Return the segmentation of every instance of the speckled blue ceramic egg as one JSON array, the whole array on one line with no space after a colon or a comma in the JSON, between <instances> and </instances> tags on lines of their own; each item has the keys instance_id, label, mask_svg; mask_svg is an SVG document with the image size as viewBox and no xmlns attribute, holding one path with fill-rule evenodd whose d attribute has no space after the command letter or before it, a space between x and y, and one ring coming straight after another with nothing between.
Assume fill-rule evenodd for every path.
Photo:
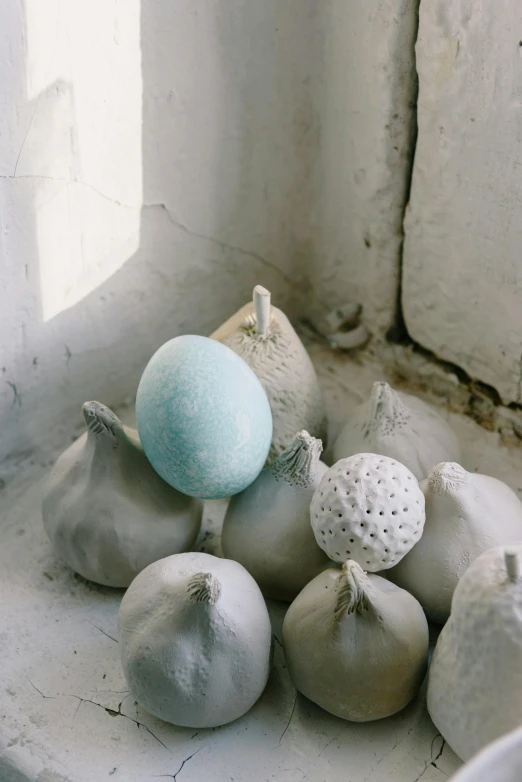
<instances>
[{"instance_id":1,"label":"speckled blue ceramic egg","mask_svg":"<svg viewBox=\"0 0 522 782\"><path fill-rule=\"evenodd\" d=\"M166 342L154 355L145 369L138 388L136 403L137 428L146 456L160 476L172 486L185 494L203 499L213 499L234 495L249 486L263 468L269 451L272 435L272 416L267 396L258 378L242 358L221 343L202 336L184 335Z\"/></svg>"}]
</instances>

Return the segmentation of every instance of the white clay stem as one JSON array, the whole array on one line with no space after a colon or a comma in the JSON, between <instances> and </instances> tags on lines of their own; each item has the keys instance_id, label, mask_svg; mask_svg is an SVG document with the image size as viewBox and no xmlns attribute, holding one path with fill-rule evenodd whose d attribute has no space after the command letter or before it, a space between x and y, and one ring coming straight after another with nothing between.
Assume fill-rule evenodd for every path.
<instances>
[{"instance_id":1,"label":"white clay stem","mask_svg":"<svg viewBox=\"0 0 522 782\"><path fill-rule=\"evenodd\" d=\"M509 551L505 551L504 558L505 556L505 565L509 580L513 583L519 580L520 576L520 564L519 557L517 552Z\"/></svg>"},{"instance_id":2,"label":"white clay stem","mask_svg":"<svg viewBox=\"0 0 522 782\"><path fill-rule=\"evenodd\" d=\"M270 320L271 300L271 293L266 289L260 285L256 285L253 292L253 299L255 308L258 334L263 337L267 337L268 328Z\"/></svg>"},{"instance_id":3,"label":"white clay stem","mask_svg":"<svg viewBox=\"0 0 522 782\"><path fill-rule=\"evenodd\" d=\"M193 576L189 582L188 589L191 599L199 603L205 603L209 605L215 605L219 598L221 593L221 586L219 581L213 574L206 572L201 572Z\"/></svg>"},{"instance_id":4,"label":"white clay stem","mask_svg":"<svg viewBox=\"0 0 522 782\"><path fill-rule=\"evenodd\" d=\"M335 609L335 620L340 622L345 614L360 613L369 610L372 606L367 591L370 584L368 577L359 565L353 561L349 560L342 567L341 573L337 580L338 598Z\"/></svg>"}]
</instances>

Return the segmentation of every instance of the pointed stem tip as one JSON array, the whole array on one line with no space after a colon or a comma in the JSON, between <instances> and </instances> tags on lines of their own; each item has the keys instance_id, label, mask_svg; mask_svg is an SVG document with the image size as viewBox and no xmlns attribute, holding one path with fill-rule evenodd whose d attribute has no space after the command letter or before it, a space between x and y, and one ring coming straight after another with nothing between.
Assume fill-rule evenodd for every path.
<instances>
[{"instance_id":1,"label":"pointed stem tip","mask_svg":"<svg viewBox=\"0 0 522 782\"><path fill-rule=\"evenodd\" d=\"M270 320L271 298L271 293L266 289L260 285L256 285L253 292L253 299L255 308L257 325L257 331L259 335L266 337Z\"/></svg>"},{"instance_id":2,"label":"pointed stem tip","mask_svg":"<svg viewBox=\"0 0 522 782\"><path fill-rule=\"evenodd\" d=\"M520 577L520 562L519 557L517 552L513 551L505 551L504 553L505 565L508 576L509 581L513 583L518 581Z\"/></svg>"}]
</instances>

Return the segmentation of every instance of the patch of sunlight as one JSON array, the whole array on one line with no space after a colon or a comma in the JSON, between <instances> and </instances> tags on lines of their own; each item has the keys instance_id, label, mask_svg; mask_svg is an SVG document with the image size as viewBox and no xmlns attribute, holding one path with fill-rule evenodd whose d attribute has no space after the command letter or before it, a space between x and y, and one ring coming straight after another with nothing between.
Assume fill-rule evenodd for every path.
<instances>
[{"instance_id":1,"label":"patch of sunlight","mask_svg":"<svg viewBox=\"0 0 522 782\"><path fill-rule=\"evenodd\" d=\"M16 176L31 180L34 199L43 320L47 321L85 298L121 268L139 246L142 193L142 90L140 32L140 0L45 0L25 0L27 39L27 89L35 110L16 168Z\"/></svg>"}]
</instances>

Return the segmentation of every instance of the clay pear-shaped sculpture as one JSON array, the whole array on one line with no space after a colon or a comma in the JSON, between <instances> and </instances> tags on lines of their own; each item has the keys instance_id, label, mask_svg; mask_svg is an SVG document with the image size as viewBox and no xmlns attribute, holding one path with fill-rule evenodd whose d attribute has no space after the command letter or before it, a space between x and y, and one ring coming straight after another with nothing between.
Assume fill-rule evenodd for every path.
<instances>
[{"instance_id":1,"label":"clay pear-shaped sculpture","mask_svg":"<svg viewBox=\"0 0 522 782\"><path fill-rule=\"evenodd\" d=\"M310 502L319 483L327 468L320 460L322 442L303 431L297 434L285 451L263 470L255 481L245 490L231 498L223 523L222 544L225 556L241 563L256 580L266 598L292 601L305 585L321 571L332 566L331 561L316 542L310 520Z\"/></svg>"},{"instance_id":2,"label":"clay pear-shaped sculpture","mask_svg":"<svg viewBox=\"0 0 522 782\"><path fill-rule=\"evenodd\" d=\"M481 555L469 568L459 583L454 595L450 619L441 632L433 656L428 679L427 706L434 724L452 748L463 760L467 760L487 744L522 724L522 543L512 546L494 548Z\"/></svg>"},{"instance_id":3,"label":"clay pear-shaped sculpture","mask_svg":"<svg viewBox=\"0 0 522 782\"><path fill-rule=\"evenodd\" d=\"M438 465L431 471L427 481L421 482L426 502L426 519L422 537L397 565L387 572L390 580L410 592L417 598L432 621L444 624L450 613L452 596L459 580L472 562L484 551L499 545L522 541L522 504L513 491L504 483L492 477L468 472L458 464L446 462Z\"/></svg>"},{"instance_id":4,"label":"clay pear-shaped sculpture","mask_svg":"<svg viewBox=\"0 0 522 782\"><path fill-rule=\"evenodd\" d=\"M315 369L307 352L285 314L280 310L271 306L271 293L262 287L256 285L252 301L243 307L211 335L241 356L257 375L264 388L271 406L273 422L273 433L269 461L282 453L296 432L304 429L324 442L326 438L326 421L324 404Z\"/></svg>"},{"instance_id":5,"label":"clay pear-shaped sculpture","mask_svg":"<svg viewBox=\"0 0 522 782\"><path fill-rule=\"evenodd\" d=\"M187 551L195 541L201 523L202 503L177 491L162 480L152 467L145 456L136 431L125 426L109 408L98 402L86 402L82 408L88 430L60 456L53 468L43 502L43 522L50 541L56 553L84 578L111 587L127 587L138 573L153 562L166 556Z\"/></svg>"},{"instance_id":6,"label":"clay pear-shaped sculpture","mask_svg":"<svg viewBox=\"0 0 522 782\"><path fill-rule=\"evenodd\" d=\"M424 479L432 467L443 461L460 461L460 445L454 432L438 413L416 396L396 391L385 382L375 382L369 398L354 409L348 418L334 445L334 462L359 453L373 453L391 457L408 467L418 480Z\"/></svg>"},{"instance_id":7,"label":"clay pear-shaped sculpture","mask_svg":"<svg viewBox=\"0 0 522 782\"><path fill-rule=\"evenodd\" d=\"M344 719L359 722L381 719L402 710L416 694L425 676L428 654L428 625L420 605L411 595L377 575L365 573L356 562L348 560L340 570L331 568L320 574L305 587L290 606L283 623L283 647L290 677L298 690L325 710Z\"/></svg>"}]
</instances>

